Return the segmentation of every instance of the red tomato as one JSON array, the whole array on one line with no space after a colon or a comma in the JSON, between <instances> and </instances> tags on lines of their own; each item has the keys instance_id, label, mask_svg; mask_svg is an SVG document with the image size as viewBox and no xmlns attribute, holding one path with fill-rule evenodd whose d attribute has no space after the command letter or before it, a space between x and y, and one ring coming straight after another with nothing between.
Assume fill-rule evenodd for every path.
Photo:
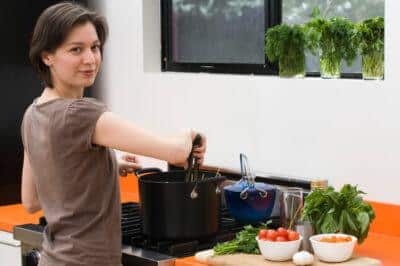
<instances>
[{"instance_id":1,"label":"red tomato","mask_svg":"<svg viewBox=\"0 0 400 266\"><path fill-rule=\"evenodd\" d=\"M285 242L289 240L287 238L282 236L278 236L276 239L276 242Z\"/></svg>"},{"instance_id":2,"label":"red tomato","mask_svg":"<svg viewBox=\"0 0 400 266\"><path fill-rule=\"evenodd\" d=\"M266 229L262 229L260 230L258 235L259 239L265 239L263 240L267 239L267 231Z\"/></svg>"},{"instance_id":3,"label":"red tomato","mask_svg":"<svg viewBox=\"0 0 400 266\"><path fill-rule=\"evenodd\" d=\"M289 232L288 230L288 239L289 241L298 240L299 238L299 233L295 231L290 230Z\"/></svg>"},{"instance_id":4,"label":"red tomato","mask_svg":"<svg viewBox=\"0 0 400 266\"><path fill-rule=\"evenodd\" d=\"M267 230L267 239L271 241L275 241L277 236L278 236L277 232L275 230L271 229Z\"/></svg>"},{"instance_id":5,"label":"red tomato","mask_svg":"<svg viewBox=\"0 0 400 266\"><path fill-rule=\"evenodd\" d=\"M286 229L282 227L279 227L277 230L277 235L280 236L287 238L288 237L288 233Z\"/></svg>"}]
</instances>

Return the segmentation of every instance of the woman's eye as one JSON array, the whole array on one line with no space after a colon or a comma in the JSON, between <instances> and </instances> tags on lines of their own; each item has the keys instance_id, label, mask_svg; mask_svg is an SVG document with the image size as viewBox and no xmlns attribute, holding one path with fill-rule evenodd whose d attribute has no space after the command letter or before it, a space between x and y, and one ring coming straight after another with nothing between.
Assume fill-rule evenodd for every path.
<instances>
[{"instance_id":1,"label":"woman's eye","mask_svg":"<svg viewBox=\"0 0 400 266\"><path fill-rule=\"evenodd\" d=\"M95 51L100 50L100 45L94 45L93 47L92 45L92 50Z\"/></svg>"},{"instance_id":2,"label":"woman's eye","mask_svg":"<svg viewBox=\"0 0 400 266\"><path fill-rule=\"evenodd\" d=\"M81 52L81 48L79 47L75 47L73 48L69 51L76 53L77 53Z\"/></svg>"}]
</instances>

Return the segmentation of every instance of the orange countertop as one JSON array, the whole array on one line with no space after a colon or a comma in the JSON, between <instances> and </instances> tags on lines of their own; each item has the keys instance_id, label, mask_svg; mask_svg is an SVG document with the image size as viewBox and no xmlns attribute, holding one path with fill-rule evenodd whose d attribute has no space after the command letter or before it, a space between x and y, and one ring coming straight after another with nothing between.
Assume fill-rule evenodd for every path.
<instances>
[{"instance_id":1,"label":"orange countertop","mask_svg":"<svg viewBox=\"0 0 400 266\"><path fill-rule=\"evenodd\" d=\"M369 257L379 259L382 263L383 266L396 266L400 265L400 254L399 250L400 242L400 237L394 237L370 232L368 237L362 245L356 246L355 253L357 255ZM195 260L194 257L188 257L175 260L175 266L206 266L207 264L200 263Z\"/></svg>"},{"instance_id":2,"label":"orange countertop","mask_svg":"<svg viewBox=\"0 0 400 266\"><path fill-rule=\"evenodd\" d=\"M12 232L13 228L15 225L31 223L38 223L40 217L44 215L41 211L34 214L30 214L26 211L22 205L23 204L15 204L13 205L8 205L0 207L0 230L6 231L8 232Z\"/></svg>"},{"instance_id":3,"label":"orange countertop","mask_svg":"<svg viewBox=\"0 0 400 266\"><path fill-rule=\"evenodd\" d=\"M32 214L27 213L22 204L16 204L12 205L0 206L0 230L12 232L14 226L16 225L32 223L38 223L39 219L43 215L42 211ZM121 196L121 202L139 202L137 178L133 176L129 176L120 178Z\"/></svg>"},{"instance_id":4,"label":"orange countertop","mask_svg":"<svg viewBox=\"0 0 400 266\"><path fill-rule=\"evenodd\" d=\"M400 225L400 205L387 204L376 202L370 202L376 214L376 218L372 224L370 230L370 232L366 240L361 245L357 245L355 249L355 254L375 258L381 260L383 266L400 266ZM203 266L207 265L196 261L193 257L187 257L187 258L176 259L175 266Z\"/></svg>"},{"instance_id":5,"label":"orange countertop","mask_svg":"<svg viewBox=\"0 0 400 266\"><path fill-rule=\"evenodd\" d=\"M400 225L400 205L388 204L376 202L370 202L375 210L376 218L371 226L370 232L368 237L362 245L356 247L355 251L357 255L372 257L381 260L384 266L396 266L400 265L400 254L399 250L400 244ZM21 204L17 204L0 207L0 230L11 232L14 225L29 223L37 223L40 216L43 216L42 212L31 215L26 212ZM139 201L137 178L131 175L129 177L120 177L121 193L121 201L126 202L130 201L137 202ZM206 265L195 261L194 257L188 257L176 260L175 266L204 266Z\"/></svg>"}]
</instances>

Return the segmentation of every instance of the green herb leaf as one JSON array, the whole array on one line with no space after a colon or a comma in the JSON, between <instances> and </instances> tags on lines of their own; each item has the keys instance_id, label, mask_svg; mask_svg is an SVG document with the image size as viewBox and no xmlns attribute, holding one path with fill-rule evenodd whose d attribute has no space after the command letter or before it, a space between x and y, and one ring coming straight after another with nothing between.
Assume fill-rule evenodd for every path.
<instances>
[{"instance_id":1,"label":"green herb leaf","mask_svg":"<svg viewBox=\"0 0 400 266\"><path fill-rule=\"evenodd\" d=\"M263 228L267 228L266 225L270 223L268 222L258 227L254 227L250 225L245 226L243 230L237 233L236 238L230 241L225 242L217 244L214 248L215 255L220 255L237 253L260 254L257 241L256 242L256 237L258 234L259 230Z\"/></svg>"},{"instance_id":2,"label":"green herb leaf","mask_svg":"<svg viewBox=\"0 0 400 266\"><path fill-rule=\"evenodd\" d=\"M337 232L339 231L339 227L337 222L334 217L333 214L328 212L324 219L322 224L321 227L321 231L324 232Z\"/></svg>"},{"instance_id":3,"label":"green herb leaf","mask_svg":"<svg viewBox=\"0 0 400 266\"><path fill-rule=\"evenodd\" d=\"M320 9L318 7L314 7L312 10L311 17L314 18L319 17L321 12L320 13Z\"/></svg>"},{"instance_id":4,"label":"green herb leaf","mask_svg":"<svg viewBox=\"0 0 400 266\"><path fill-rule=\"evenodd\" d=\"M370 219L368 213L366 212L359 212L357 216L357 220L361 228L361 234L365 234L368 231L370 223Z\"/></svg>"},{"instance_id":5,"label":"green herb leaf","mask_svg":"<svg viewBox=\"0 0 400 266\"><path fill-rule=\"evenodd\" d=\"M343 211L346 223L352 231L357 232L359 231L354 221L353 220L353 219L349 214L348 212L344 210L345 211Z\"/></svg>"}]
</instances>

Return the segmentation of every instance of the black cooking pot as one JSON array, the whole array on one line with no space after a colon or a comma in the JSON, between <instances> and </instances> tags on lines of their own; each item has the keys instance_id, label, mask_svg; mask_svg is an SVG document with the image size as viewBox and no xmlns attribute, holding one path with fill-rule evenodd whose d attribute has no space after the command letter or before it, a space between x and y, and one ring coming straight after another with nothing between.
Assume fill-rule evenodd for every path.
<instances>
[{"instance_id":1,"label":"black cooking pot","mask_svg":"<svg viewBox=\"0 0 400 266\"><path fill-rule=\"evenodd\" d=\"M195 181L188 181L186 177L187 171L184 170L163 172L159 169L155 168L136 170L138 178L143 221L143 233L147 236L153 239L197 239L215 234L218 229L218 211L220 203L220 190L218 186L225 178L206 171L199 171L200 178Z\"/></svg>"}]
</instances>

